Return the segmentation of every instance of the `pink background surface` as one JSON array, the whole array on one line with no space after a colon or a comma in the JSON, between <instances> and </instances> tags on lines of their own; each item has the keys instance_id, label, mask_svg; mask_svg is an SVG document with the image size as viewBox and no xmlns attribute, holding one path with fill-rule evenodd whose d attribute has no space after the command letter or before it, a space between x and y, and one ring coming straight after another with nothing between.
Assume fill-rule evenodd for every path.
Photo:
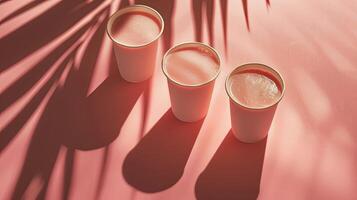
<instances>
[{"instance_id":1,"label":"pink background surface","mask_svg":"<svg viewBox=\"0 0 357 200\"><path fill-rule=\"evenodd\" d=\"M254 199L260 187L259 199L299 200L304 199L357 199L357 123L357 91L357 1L315 0L229 1L225 10L225 1L206 1L208 6L203 5L203 18L199 20L200 1L160 1L143 0L163 14L166 24L156 70L152 80L139 84L130 84L123 81L118 74L110 40L105 33L105 23L109 15L118 9L120 1L48 1L37 3L15 0L0 3L0 200L23 197L27 199L43 198L50 199L128 199L132 200L181 199ZM159 65L163 50L173 44L199 39L202 35L202 41L213 43L222 56L222 72L217 80L208 114L204 121L191 124L182 123L174 119L171 113L167 83ZM224 89L225 76L235 67L248 62L260 62L274 67L282 73L286 82L286 93L278 108L267 140L251 145L242 144L235 140L230 132L229 101ZM194 20L203 21L200 33L199 24ZM246 19L249 19L250 30L247 29ZM247 16L243 13L245 3Z\"/></svg>"}]
</instances>

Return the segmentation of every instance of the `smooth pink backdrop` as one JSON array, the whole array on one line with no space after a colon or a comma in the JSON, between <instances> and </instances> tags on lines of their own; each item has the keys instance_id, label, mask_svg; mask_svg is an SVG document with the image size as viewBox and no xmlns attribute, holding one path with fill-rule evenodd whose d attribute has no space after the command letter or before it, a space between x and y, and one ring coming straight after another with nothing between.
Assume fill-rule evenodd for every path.
<instances>
[{"instance_id":1,"label":"smooth pink backdrop","mask_svg":"<svg viewBox=\"0 0 357 200\"><path fill-rule=\"evenodd\" d=\"M138 1L156 8L164 17L166 30L159 51L164 52L170 45L202 38L206 42L211 42L221 54L223 62L222 71L217 80L208 114L205 120L189 125L175 121L170 111L170 103L166 79L160 68L161 53L158 58L157 67L152 80L138 85L132 85L120 79L113 58L111 41L105 34L105 23L109 15L127 3L118 1L46 1L38 3L16 0L0 3L0 199L18 198L22 193L29 200L39 195L48 199L129 199L141 200L213 198L215 194L233 198L243 194L246 186L252 195L260 187L259 199L267 200L336 199L350 200L357 199L357 107L357 1L316 0L228 1L227 11L223 12L227 1L203 1L177 0L173 6L170 1ZM232 139L230 131L229 100L224 89L224 81L227 74L237 66L249 62L260 62L274 67L281 72L286 82L286 93L276 112L268 139L252 146L247 146ZM202 1L209 17L198 15ZM146 169L160 170L148 175Z\"/></svg>"}]
</instances>

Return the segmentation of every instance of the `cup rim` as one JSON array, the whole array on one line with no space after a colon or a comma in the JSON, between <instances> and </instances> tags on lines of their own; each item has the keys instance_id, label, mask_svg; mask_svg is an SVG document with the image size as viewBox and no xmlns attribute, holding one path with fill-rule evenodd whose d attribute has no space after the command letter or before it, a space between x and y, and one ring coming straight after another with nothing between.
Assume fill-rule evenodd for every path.
<instances>
[{"instance_id":1,"label":"cup rim","mask_svg":"<svg viewBox=\"0 0 357 200\"><path fill-rule=\"evenodd\" d=\"M233 69L228 75L225 82L225 88L226 92L230 99L231 100L236 104L250 110L262 110L270 108L278 104L282 99L285 93L285 82L281 74L275 69L274 68L264 64L258 63L256 63L252 62L254 63L249 63L243 64ZM253 107L245 105L241 103L234 98L233 98L231 93L229 92L228 83L228 82L230 78L233 74L237 70L246 66L250 66L248 65L257 65L272 71L278 76L278 81L281 82L281 94L278 100L272 104L265 106L257 107Z\"/></svg>"},{"instance_id":2,"label":"cup rim","mask_svg":"<svg viewBox=\"0 0 357 200\"><path fill-rule=\"evenodd\" d=\"M213 81L217 78L221 71L221 58L219 53L212 47L202 42L182 42L170 48L164 55L161 62L161 67L163 72L167 79L176 84L180 86L187 87L199 87L208 84ZM185 84L177 81L170 77L166 70L165 63L164 63L168 55L178 48L185 46L187 45L197 45L205 48L208 49L214 53L216 58L217 58L218 64L218 68L216 73L212 78L207 81L197 84Z\"/></svg>"},{"instance_id":3,"label":"cup rim","mask_svg":"<svg viewBox=\"0 0 357 200\"><path fill-rule=\"evenodd\" d=\"M147 46L160 38L164 30L164 21L160 13L154 9L148 6L139 4L133 4L135 5L130 5L124 8L118 10L113 14L110 16L108 21L107 22L106 32L110 39L116 44L124 47L131 48L139 48ZM112 36L111 32L112 24L113 24L115 19L124 14L127 13L131 12L136 9L141 9L138 11L141 11L154 16L155 17L160 21L161 26L159 34L151 41L148 42L143 44L137 45L130 45L122 43L118 41Z\"/></svg>"}]
</instances>

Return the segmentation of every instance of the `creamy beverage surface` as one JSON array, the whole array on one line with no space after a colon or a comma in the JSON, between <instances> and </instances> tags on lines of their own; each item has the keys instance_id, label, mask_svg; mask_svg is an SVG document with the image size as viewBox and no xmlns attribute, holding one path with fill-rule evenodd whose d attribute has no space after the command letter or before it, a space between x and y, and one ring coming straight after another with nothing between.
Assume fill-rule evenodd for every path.
<instances>
[{"instance_id":1,"label":"creamy beverage surface","mask_svg":"<svg viewBox=\"0 0 357 200\"><path fill-rule=\"evenodd\" d=\"M219 70L219 62L216 58L214 54L206 49L198 46L199 47L189 47L176 50L167 55L165 62L165 65L168 76L173 80L181 84L186 85L197 85L208 82L214 78L217 74Z\"/></svg>"},{"instance_id":2,"label":"creamy beverage surface","mask_svg":"<svg viewBox=\"0 0 357 200\"><path fill-rule=\"evenodd\" d=\"M159 21L155 18L146 13L137 11L138 12L132 12L126 13L116 18L112 25L111 33L115 40L120 43L125 45L134 46L143 45L155 40L160 33L161 27Z\"/></svg>"},{"instance_id":3,"label":"creamy beverage surface","mask_svg":"<svg viewBox=\"0 0 357 200\"><path fill-rule=\"evenodd\" d=\"M278 101L282 94L280 87L277 84L275 80L274 82L270 76L261 72L257 71L248 71L246 72L241 72L234 74L230 77L229 84L229 88L230 92L235 100L247 107L252 107L256 108L270 106Z\"/></svg>"}]
</instances>

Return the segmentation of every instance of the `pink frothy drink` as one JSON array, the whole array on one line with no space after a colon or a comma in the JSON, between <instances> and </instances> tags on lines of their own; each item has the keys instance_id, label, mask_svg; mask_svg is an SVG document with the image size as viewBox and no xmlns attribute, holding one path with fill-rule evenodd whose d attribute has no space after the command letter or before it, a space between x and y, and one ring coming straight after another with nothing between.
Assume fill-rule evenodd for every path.
<instances>
[{"instance_id":1,"label":"pink frothy drink","mask_svg":"<svg viewBox=\"0 0 357 200\"><path fill-rule=\"evenodd\" d=\"M185 43L175 46L166 53L163 59L163 70L168 79L168 83L172 110L175 116L182 121L191 122L202 119L207 114L214 85L215 80L219 73L220 69L220 60L217 52L212 48L204 44L194 42L196 43Z\"/></svg>"},{"instance_id":2,"label":"pink frothy drink","mask_svg":"<svg viewBox=\"0 0 357 200\"><path fill-rule=\"evenodd\" d=\"M116 41L122 44L130 46L136 46L145 44L150 42L154 40L160 32L160 26L159 21L147 14L143 12L138 11L136 12L131 12L123 14L120 18L113 22L111 32L112 30L112 35Z\"/></svg>"},{"instance_id":3,"label":"pink frothy drink","mask_svg":"<svg viewBox=\"0 0 357 200\"><path fill-rule=\"evenodd\" d=\"M268 133L276 108L283 95L285 87L283 79L277 71L267 66L260 64L247 64L237 68L228 76L226 83L226 89L230 99L231 121L233 132L238 139L244 142L256 142L266 137Z\"/></svg>"},{"instance_id":4,"label":"pink frothy drink","mask_svg":"<svg viewBox=\"0 0 357 200\"><path fill-rule=\"evenodd\" d=\"M141 5L133 5L120 10L113 14L110 18L107 25L107 31L114 44L114 50L119 70L122 77L129 82L140 82L146 80L152 76L155 68L158 40L162 33L163 32L164 24L162 17L156 11L149 7Z\"/></svg>"},{"instance_id":5,"label":"pink frothy drink","mask_svg":"<svg viewBox=\"0 0 357 200\"><path fill-rule=\"evenodd\" d=\"M269 77L269 75L259 71L250 71L248 70L243 72L237 73L231 76L229 88L235 100L248 107L257 108L264 107L268 106L277 102L281 95L281 90L272 77Z\"/></svg>"}]
</instances>

